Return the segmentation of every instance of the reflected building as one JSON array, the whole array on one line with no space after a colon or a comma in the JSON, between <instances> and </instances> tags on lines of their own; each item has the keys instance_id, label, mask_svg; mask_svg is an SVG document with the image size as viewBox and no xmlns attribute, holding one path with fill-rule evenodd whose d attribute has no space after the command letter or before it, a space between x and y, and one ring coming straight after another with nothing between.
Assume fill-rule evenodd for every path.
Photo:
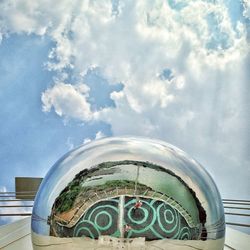
<instances>
[{"instance_id":1,"label":"reflected building","mask_svg":"<svg viewBox=\"0 0 250 250\"><path fill-rule=\"evenodd\" d=\"M44 246L61 242L68 242L65 249L75 249L79 246L85 246L85 249L109 249L116 248L120 245L136 249L190 249L186 246L191 246L200 249L223 249L224 243L225 226L223 205L218 191L214 182L202 166L179 149L165 142L143 138L126 137L107 138L84 145L68 153L55 164L44 179L35 200L32 217L33 248Z\"/></svg>"}]
</instances>

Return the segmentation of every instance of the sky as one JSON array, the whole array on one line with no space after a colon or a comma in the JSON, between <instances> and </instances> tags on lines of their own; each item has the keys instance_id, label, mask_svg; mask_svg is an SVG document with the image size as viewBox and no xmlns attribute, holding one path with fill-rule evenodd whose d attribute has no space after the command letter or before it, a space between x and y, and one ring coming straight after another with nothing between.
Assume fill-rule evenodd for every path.
<instances>
[{"instance_id":1,"label":"sky","mask_svg":"<svg viewBox=\"0 0 250 250\"><path fill-rule=\"evenodd\" d=\"M1 0L0 5L0 169L0 191L14 191L14 176L43 177L54 163L68 151L86 142L108 136L134 135L160 139L179 147L202 164L215 180L223 198L249 199L250 195L250 72L249 35L250 27L250 2L246 0L140 0L136 1L106 0L90 0L78 1L62 0L53 5L47 0Z\"/></svg>"}]
</instances>

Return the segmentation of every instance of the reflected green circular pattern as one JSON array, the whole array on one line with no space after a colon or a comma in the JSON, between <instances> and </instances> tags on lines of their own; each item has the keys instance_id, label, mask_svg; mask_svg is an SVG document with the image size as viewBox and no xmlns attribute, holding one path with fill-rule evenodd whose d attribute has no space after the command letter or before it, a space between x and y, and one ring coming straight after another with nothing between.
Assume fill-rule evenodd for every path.
<instances>
[{"instance_id":1,"label":"reflected green circular pattern","mask_svg":"<svg viewBox=\"0 0 250 250\"><path fill-rule=\"evenodd\" d=\"M160 200L156 200L151 198L146 198L140 197L140 201L142 202L142 207L136 210L139 211L148 211L142 215L148 215L148 219L144 217L139 220L134 218L135 214L131 215L135 210L134 205L137 199L129 197L126 200L124 207L126 208L124 216L124 222L133 228L128 232L124 234L126 238L144 237L148 240L154 240L167 238L176 239L180 239L181 236L186 238L191 236L185 233L183 230L181 235L181 229L184 228L189 227L184 217L175 209L165 202ZM192 230L194 237L198 237L198 236L193 229Z\"/></svg>"},{"instance_id":2,"label":"reflected green circular pattern","mask_svg":"<svg viewBox=\"0 0 250 250\"><path fill-rule=\"evenodd\" d=\"M84 233L85 231L86 235L84 236L97 239L100 235L120 235L117 232L118 209L118 201L114 199L109 199L111 200L103 200L94 204L90 207L87 210L82 216L82 217L77 223L74 227L73 237L81 237ZM84 230L85 226L86 227L86 223L88 226L88 230Z\"/></svg>"},{"instance_id":3,"label":"reflected green circular pattern","mask_svg":"<svg viewBox=\"0 0 250 250\"><path fill-rule=\"evenodd\" d=\"M184 227L180 230L180 234L179 239L183 240L187 240L191 239L190 229L188 227Z\"/></svg>"},{"instance_id":4,"label":"reflected green circular pattern","mask_svg":"<svg viewBox=\"0 0 250 250\"><path fill-rule=\"evenodd\" d=\"M96 238L98 238L100 234L99 230L96 228L95 224L89 221L81 220L75 227L73 233L73 237L89 237L93 239Z\"/></svg>"},{"instance_id":5,"label":"reflected green circular pattern","mask_svg":"<svg viewBox=\"0 0 250 250\"><path fill-rule=\"evenodd\" d=\"M168 211L167 209L164 213L164 218L167 223L173 223L175 218L173 212L172 211L168 209ZM166 214L170 214L170 215L172 219L170 220L166 217L170 217Z\"/></svg>"},{"instance_id":6,"label":"reflected green circular pattern","mask_svg":"<svg viewBox=\"0 0 250 250\"><path fill-rule=\"evenodd\" d=\"M93 240L95 238L91 231L88 227L83 227L79 228L74 236L79 237L79 236L83 236L83 237L87 235L89 234L89 235ZM87 234L86 233L87 231Z\"/></svg>"},{"instance_id":7,"label":"reflected green circular pattern","mask_svg":"<svg viewBox=\"0 0 250 250\"><path fill-rule=\"evenodd\" d=\"M95 220L95 218L99 213L105 211L103 210L108 211L111 210L109 209L116 211L114 212L118 213L118 209L114 206L110 205L101 205L103 206L98 206L92 210L89 216L88 217L91 221L94 220ZM101 210L100 212L98 211ZM85 216L84 217L85 219Z\"/></svg>"},{"instance_id":8,"label":"reflected green circular pattern","mask_svg":"<svg viewBox=\"0 0 250 250\"><path fill-rule=\"evenodd\" d=\"M174 209L170 210L170 207L167 209L165 205L164 202L157 207L157 222L158 222L161 229L163 231L168 234L171 233L175 231L179 224L179 213ZM167 220L166 219L165 212L167 212L169 211L173 213L172 211L174 211L174 214L172 222L170 222ZM162 209L166 209L167 210L165 210ZM163 225L164 224L166 225ZM177 232L178 234L178 231Z\"/></svg>"},{"instance_id":9,"label":"reflected green circular pattern","mask_svg":"<svg viewBox=\"0 0 250 250\"><path fill-rule=\"evenodd\" d=\"M148 210L147 210L144 208L140 208L136 211L139 212L143 212L143 218L139 220L135 218L132 217L136 217L132 214L134 213L132 212L136 210L132 207L131 207L128 212L128 218L134 223L139 224L143 223L147 220L148 216L148 212L149 214Z\"/></svg>"},{"instance_id":10,"label":"reflected green circular pattern","mask_svg":"<svg viewBox=\"0 0 250 250\"><path fill-rule=\"evenodd\" d=\"M150 229L155 222L157 218L156 217L156 213L155 208L151 205L152 200L151 199L147 199L141 198L140 200L142 203L142 207L134 210L134 206L137 201L138 200L133 197L127 197L125 198L124 213L124 223L130 225L133 229L127 234L127 238L129 238L132 233L132 232L139 235L143 234L147 231L150 231ZM140 211L144 211L144 215L146 215L140 220L136 219L137 216Z\"/></svg>"},{"instance_id":11,"label":"reflected green circular pattern","mask_svg":"<svg viewBox=\"0 0 250 250\"><path fill-rule=\"evenodd\" d=\"M114 237L120 237L122 231L125 238L145 237L146 240L154 240L167 238L184 240L198 237L198 230L195 228L190 228L185 219L175 208L161 200L157 200L147 197L139 197L143 205L139 208L134 208L138 198L125 196L123 206L123 212L120 211L121 207L119 204L121 197L117 197L115 203L113 199L100 201L96 203L89 208L87 210L79 221L74 227L73 237L82 237L84 236L97 239L101 235L110 235ZM124 225L121 229L118 222L121 215L123 216L122 220ZM123 227L127 224L132 228L126 232Z\"/></svg>"},{"instance_id":12,"label":"reflected green circular pattern","mask_svg":"<svg viewBox=\"0 0 250 250\"><path fill-rule=\"evenodd\" d=\"M94 222L95 221L96 228L97 227L100 231L107 230L112 224L112 217L108 212L104 211L100 212L100 213L96 215ZM99 217L104 217L105 214L108 218L108 224L105 226L101 226L98 222L98 217L99 219L99 220L104 219L102 218L100 219L101 218ZM106 221L105 217L104 220L105 221Z\"/></svg>"}]
</instances>

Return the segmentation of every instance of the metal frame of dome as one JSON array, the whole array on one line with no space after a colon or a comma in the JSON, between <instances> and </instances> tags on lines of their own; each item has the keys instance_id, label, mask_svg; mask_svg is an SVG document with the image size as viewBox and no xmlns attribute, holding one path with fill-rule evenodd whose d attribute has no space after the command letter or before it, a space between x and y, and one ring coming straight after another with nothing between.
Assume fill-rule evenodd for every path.
<instances>
[{"instance_id":1,"label":"metal frame of dome","mask_svg":"<svg viewBox=\"0 0 250 250\"><path fill-rule=\"evenodd\" d=\"M45 240L49 238L84 236L83 241L87 238L94 241L105 236L116 238L130 238L134 239L141 237L148 241L164 241L189 240L193 244L199 243L202 249L216 242L212 249L222 249L224 242L225 226L223 205L215 183L203 167L181 150L162 141L135 137L112 137L95 141L73 150L64 156L51 168L41 185L34 204L32 219L33 243L39 238ZM142 207L138 209L137 215L130 215L134 205L127 209L126 204L129 199L136 203L139 199L142 200ZM114 201L114 196L117 200L116 206L117 216L114 221L108 211L108 203ZM80 234L74 234L76 228L80 228ZM171 220L176 221L171 229ZM149 230L141 230L146 227L150 225ZM147 221L148 225L138 222ZM155 210L157 215L153 216ZM176 232L173 227L178 228ZM86 216L90 212L91 216ZM109 224L113 226L105 227Z\"/></svg>"}]
</instances>

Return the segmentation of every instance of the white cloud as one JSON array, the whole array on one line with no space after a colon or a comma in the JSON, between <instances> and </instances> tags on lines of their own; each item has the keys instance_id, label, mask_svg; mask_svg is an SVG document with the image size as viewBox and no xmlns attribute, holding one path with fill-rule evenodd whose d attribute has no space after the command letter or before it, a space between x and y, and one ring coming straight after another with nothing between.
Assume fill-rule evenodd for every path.
<instances>
[{"instance_id":1,"label":"white cloud","mask_svg":"<svg viewBox=\"0 0 250 250\"><path fill-rule=\"evenodd\" d=\"M7 188L4 186L0 186L0 192L7 192Z\"/></svg>"},{"instance_id":2,"label":"white cloud","mask_svg":"<svg viewBox=\"0 0 250 250\"><path fill-rule=\"evenodd\" d=\"M83 142L83 144L86 144L92 141L90 138L85 138Z\"/></svg>"},{"instance_id":3,"label":"white cloud","mask_svg":"<svg viewBox=\"0 0 250 250\"><path fill-rule=\"evenodd\" d=\"M246 18L250 19L250 4L249 0L243 0L244 13L243 11L243 13Z\"/></svg>"},{"instance_id":4,"label":"white cloud","mask_svg":"<svg viewBox=\"0 0 250 250\"><path fill-rule=\"evenodd\" d=\"M215 4L202 1L191 1L186 7L179 11L172 9L166 1L136 1L129 1L121 5L119 14L115 17L111 15L111 1L96 1L87 2L77 6L77 10L72 6L65 13L68 18L63 18L60 14L54 11L52 17L61 21L51 26L48 32L57 44L50 54L50 59L56 59L56 62L50 61L48 67L61 73L65 67L70 67L77 77L94 65L100 67L106 78L112 82L121 82L125 85L124 92L131 108L138 113L153 106L165 107L174 100L174 96L166 84L160 82L157 76L164 68L169 67L176 72L176 77L184 79L186 73L184 67L192 67L193 74L197 76L197 82L205 68L223 68L226 64L238 59L244 54L246 31L238 38L231 25L227 10L223 4ZM214 42L215 46L209 49L207 47L214 38L222 36L222 34L226 36L227 45L223 44L223 39ZM183 81L176 81L177 88L183 85ZM210 26L216 26L219 31L213 32ZM212 20L208 22L207 17L212 14ZM84 119L80 113L78 119Z\"/></svg>"},{"instance_id":5,"label":"white cloud","mask_svg":"<svg viewBox=\"0 0 250 250\"><path fill-rule=\"evenodd\" d=\"M68 148L68 150L71 150L75 147L72 141L72 138L70 137L68 137L66 143L66 144Z\"/></svg>"},{"instance_id":6,"label":"white cloud","mask_svg":"<svg viewBox=\"0 0 250 250\"><path fill-rule=\"evenodd\" d=\"M102 131L98 131L95 136L94 140L97 140L105 137L106 136ZM85 138L83 142L83 144L86 144L92 141L90 138Z\"/></svg>"},{"instance_id":7,"label":"white cloud","mask_svg":"<svg viewBox=\"0 0 250 250\"><path fill-rule=\"evenodd\" d=\"M59 116L63 116L67 118L75 118L80 119L84 121L88 121L92 119L93 115L90 109L90 105L86 99L88 95L88 87L82 84L74 86L70 84L58 83L51 88L45 91L42 95L43 111L49 112L53 106L55 111Z\"/></svg>"},{"instance_id":8,"label":"white cloud","mask_svg":"<svg viewBox=\"0 0 250 250\"><path fill-rule=\"evenodd\" d=\"M102 131L98 131L95 136L95 139L100 139L104 137L105 137L105 135Z\"/></svg>"}]
</instances>

